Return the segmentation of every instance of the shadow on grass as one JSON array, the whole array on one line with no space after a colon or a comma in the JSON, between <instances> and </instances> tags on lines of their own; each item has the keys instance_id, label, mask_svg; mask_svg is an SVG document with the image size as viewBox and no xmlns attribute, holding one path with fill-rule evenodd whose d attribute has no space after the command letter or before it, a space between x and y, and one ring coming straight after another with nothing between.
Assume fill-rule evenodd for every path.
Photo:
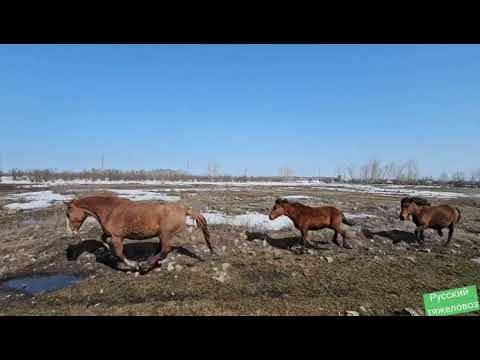
<instances>
[{"instance_id":1,"label":"shadow on grass","mask_svg":"<svg viewBox=\"0 0 480 360\"><path fill-rule=\"evenodd\" d=\"M383 231L372 233L375 235L388 238L392 240L394 244L398 243L403 241L410 244L418 242L417 241L415 235L411 232L402 231L398 230L394 230L390 231Z\"/></svg>"},{"instance_id":2,"label":"shadow on grass","mask_svg":"<svg viewBox=\"0 0 480 360\"><path fill-rule=\"evenodd\" d=\"M69 245L66 251L66 256L69 261L75 261L82 253L87 252L95 255L97 262L108 266L114 269L118 269L117 264L118 260L111 250L106 249L102 242L94 239L88 239L73 245ZM160 246L158 242L142 242L140 243L132 243L124 244L123 249L125 256L129 259L137 261L143 261L160 251ZM206 261L203 257L182 246L174 246L172 251L193 258L200 261Z\"/></svg>"},{"instance_id":3,"label":"shadow on grass","mask_svg":"<svg viewBox=\"0 0 480 360\"><path fill-rule=\"evenodd\" d=\"M247 241L260 240L264 240L271 246L275 248L291 250L291 248L300 245L300 236L289 236L282 238L273 238L269 235L264 233L256 232L246 232L247 237ZM316 249L328 249L331 241L324 241L326 240L319 241L315 241L309 240L311 246L307 242L307 247L311 247ZM319 246L321 245L328 246L326 247Z\"/></svg>"}]
</instances>

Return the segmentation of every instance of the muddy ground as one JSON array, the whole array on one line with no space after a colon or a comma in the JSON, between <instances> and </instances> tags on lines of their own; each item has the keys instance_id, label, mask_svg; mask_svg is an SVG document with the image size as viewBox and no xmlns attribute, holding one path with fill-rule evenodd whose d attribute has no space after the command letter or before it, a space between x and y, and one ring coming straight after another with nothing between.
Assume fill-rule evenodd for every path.
<instances>
[{"instance_id":1,"label":"muddy ground","mask_svg":"<svg viewBox=\"0 0 480 360\"><path fill-rule=\"evenodd\" d=\"M145 275L114 269L115 258L100 244L100 227L92 220L84 225L78 239L66 235L65 210L61 205L39 210L19 212L0 211L0 315L344 315L349 310L363 315L408 315L404 308L410 308L423 316L423 293L476 284L480 288L480 264L473 259L480 258L480 198L461 198L445 200L431 199L433 203L448 203L461 208L462 219L448 248L443 247L447 234L443 238L431 230L426 231L426 244L420 247L415 241L413 233L415 225L398 220L400 197L307 188L258 187L222 189L212 186L202 186L203 191L196 191L195 186L184 191L168 190L167 194L182 196L181 202L205 211L221 211L227 214L254 212L266 213L277 197L287 195L302 195L314 197L297 201L310 205L333 205L348 213L370 214L375 217L355 220L356 226L345 226L354 243L354 250L342 249L331 243L333 233L329 229L310 233L310 240L316 246L300 256L296 250L299 233L295 231L267 231L222 225L210 225L212 240L220 256L216 259L209 256L200 231L196 228L189 228L176 238L179 249L173 253L156 269ZM39 295L2 286L6 281L24 276L55 274L76 275L82 280L70 287ZM134 259L144 259L157 250L157 238L142 242L126 242L125 249L127 256ZM102 189L90 186L63 186L50 189L60 193L84 193ZM0 196L29 189L0 186ZM146 186L118 186L114 188L150 188ZM7 202L0 199L0 207Z\"/></svg>"}]
</instances>

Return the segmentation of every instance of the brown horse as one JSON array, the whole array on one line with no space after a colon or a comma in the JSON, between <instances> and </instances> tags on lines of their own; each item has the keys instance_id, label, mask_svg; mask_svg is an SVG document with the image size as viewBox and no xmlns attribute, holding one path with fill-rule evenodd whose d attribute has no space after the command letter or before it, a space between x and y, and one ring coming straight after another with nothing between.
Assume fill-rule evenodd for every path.
<instances>
[{"instance_id":1,"label":"brown horse","mask_svg":"<svg viewBox=\"0 0 480 360\"><path fill-rule=\"evenodd\" d=\"M343 236L343 247L350 249L353 247L347 242L346 232L341 229L341 224L354 225L353 223L347 220L342 212L333 206L319 207L311 207L298 203L292 203L284 199L277 199L269 217L271 221L281 216L286 216L290 218L296 227L301 233L301 237L302 249L307 242L312 247L312 244L307 240L309 230L320 230L326 228L332 229L335 233L332 240L336 245L341 246L338 240L338 232Z\"/></svg>"},{"instance_id":2,"label":"brown horse","mask_svg":"<svg viewBox=\"0 0 480 360\"><path fill-rule=\"evenodd\" d=\"M118 263L120 269L124 269L123 263L129 268L140 269L145 273L153 268L159 260L163 260L172 249L172 238L186 227L186 217L191 216L202 230L207 245L211 253L215 253L211 243L206 220L198 211L175 204L163 203L154 201L136 202L118 197L100 196L90 196L66 202L67 208L68 225L76 235L87 217L91 216L97 219L103 231L102 240L106 241L107 237L111 236L114 253L122 262ZM134 240L144 240L158 236L160 239L159 252L141 264L126 258L123 252L123 240L126 238Z\"/></svg>"},{"instance_id":3,"label":"brown horse","mask_svg":"<svg viewBox=\"0 0 480 360\"><path fill-rule=\"evenodd\" d=\"M449 229L449 233L448 238L444 246L448 245L453 235L455 225L459 222L461 215L459 209L448 205L431 206L429 202L423 198L413 197L406 197L401 200L401 205L400 220L412 220L417 227L415 231L416 238L419 243L424 243L424 230L428 228L436 230L440 236L443 236L442 229L448 227Z\"/></svg>"}]
</instances>

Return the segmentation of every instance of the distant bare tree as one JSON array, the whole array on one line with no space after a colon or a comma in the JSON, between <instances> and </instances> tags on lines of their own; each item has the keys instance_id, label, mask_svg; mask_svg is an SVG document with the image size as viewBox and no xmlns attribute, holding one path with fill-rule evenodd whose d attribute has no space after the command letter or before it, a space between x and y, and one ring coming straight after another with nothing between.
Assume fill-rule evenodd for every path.
<instances>
[{"instance_id":1,"label":"distant bare tree","mask_svg":"<svg viewBox=\"0 0 480 360\"><path fill-rule=\"evenodd\" d=\"M337 167L335 170L335 174L337 178L337 179L341 179L341 180L345 179L346 176L345 171L342 167Z\"/></svg>"},{"instance_id":2,"label":"distant bare tree","mask_svg":"<svg viewBox=\"0 0 480 360\"><path fill-rule=\"evenodd\" d=\"M405 181L407 178L406 173L405 175L406 169L406 164L398 164L395 171L396 173L396 180L399 181Z\"/></svg>"},{"instance_id":3,"label":"distant bare tree","mask_svg":"<svg viewBox=\"0 0 480 360\"><path fill-rule=\"evenodd\" d=\"M475 171L475 180L476 182L480 182L480 168L476 170Z\"/></svg>"},{"instance_id":4,"label":"distant bare tree","mask_svg":"<svg viewBox=\"0 0 480 360\"><path fill-rule=\"evenodd\" d=\"M287 167L284 167L279 169L279 174L283 181L288 181L290 177L292 177L294 173L292 169Z\"/></svg>"},{"instance_id":5,"label":"distant bare tree","mask_svg":"<svg viewBox=\"0 0 480 360\"><path fill-rule=\"evenodd\" d=\"M470 181L473 183L478 182L480 182L480 169L476 169L471 171Z\"/></svg>"},{"instance_id":6,"label":"distant bare tree","mask_svg":"<svg viewBox=\"0 0 480 360\"><path fill-rule=\"evenodd\" d=\"M347 166L347 172L350 179L350 180L354 180L356 177L356 166L353 164L351 164Z\"/></svg>"},{"instance_id":7,"label":"distant bare tree","mask_svg":"<svg viewBox=\"0 0 480 360\"><path fill-rule=\"evenodd\" d=\"M217 163L211 162L208 165L208 175L210 178L211 179L217 177L219 172L219 166Z\"/></svg>"},{"instance_id":8,"label":"distant bare tree","mask_svg":"<svg viewBox=\"0 0 480 360\"><path fill-rule=\"evenodd\" d=\"M449 177L447 173L446 172L442 172L442 173L439 178L439 180L443 183L447 183L449 181Z\"/></svg>"},{"instance_id":9,"label":"distant bare tree","mask_svg":"<svg viewBox=\"0 0 480 360\"><path fill-rule=\"evenodd\" d=\"M373 180L379 179L381 176L381 168L380 161L375 159L374 159L372 160L371 160L368 166L369 166L370 179Z\"/></svg>"},{"instance_id":10,"label":"distant bare tree","mask_svg":"<svg viewBox=\"0 0 480 360\"><path fill-rule=\"evenodd\" d=\"M453 177L453 180L456 182L460 182L460 183L465 181L465 173L462 171L457 170Z\"/></svg>"},{"instance_id":11,"label":"distant bare tree","mask_svg":"<svg viewBox=\"0 0 480 360\"><path fill-rule=\"evenodd\" d=\"M369 167L368 165L365 165L360 168L360 178L365 182L367 182L370 176Z\"/></svg>"},{"instance_id":12,"label":"distant bare tree","mask_svg":"<svg viewBox=\"0 0 480 360\"><path fill-rule=\"evenodd\" d=\"M407 174L406 175L408 181L416 181L419 175L417 162L414 160L408 160L405 166Z\"/></svg>"}]
</instances>

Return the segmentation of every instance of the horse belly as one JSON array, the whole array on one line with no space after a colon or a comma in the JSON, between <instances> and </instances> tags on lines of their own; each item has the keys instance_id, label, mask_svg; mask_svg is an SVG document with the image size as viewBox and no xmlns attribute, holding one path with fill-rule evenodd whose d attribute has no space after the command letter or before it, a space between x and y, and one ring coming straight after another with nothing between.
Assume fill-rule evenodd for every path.
<instances>
[{"instance_id":1,"label":"horse belly","mask_svg":"<svg viewBox=\"0 0 480 360\"><path fill-rule=\"evenodd\" d=\"M130 239L137 240L143 240L152 238L158 236L159 231L157 226L153 224L148 224L141 222L137 223L127 226L127 233L126 237Z\"/></svg>"},{"instance_id":2,"label":"horse belly","mask_svg":"<svg viewBox=\"0 0 480 360\"><path fill-rule=\"evenodd\" d=\"M316 231L317 230L321 230L327 227L328 225L324 222L310 222L308 225L308 229Z\"/></svg>"},{"instance_id":3,"label":"horse belly","mask_svg":"<svg viewBox=\"0 0 480 360\"><path fill-rule=\"evenodd\" d=\"M127 234L126 238L134 240L144 240L153 238L157 236L158 236L158 232L146 232L136 231L132 231Z\"/></svg>"}]
</instances>

